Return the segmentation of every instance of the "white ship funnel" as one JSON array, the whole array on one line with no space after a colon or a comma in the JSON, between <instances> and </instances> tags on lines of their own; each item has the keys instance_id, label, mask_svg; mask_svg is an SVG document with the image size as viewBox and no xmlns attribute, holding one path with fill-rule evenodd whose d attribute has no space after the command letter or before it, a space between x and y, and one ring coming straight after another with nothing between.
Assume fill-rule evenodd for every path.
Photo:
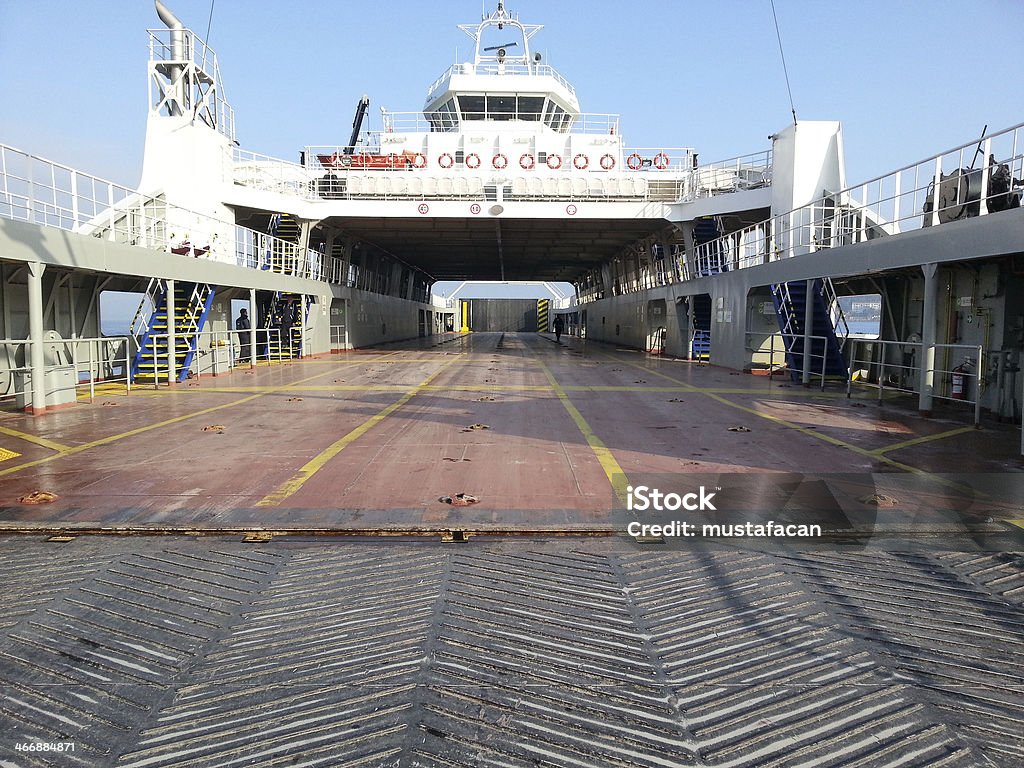
<instances>
[{"instance_id":1,"label":"white ship funnel","mask_svg":"<svg viewBox=\"0 0 1024 768\"><path fill-rule=\"evenodd\" d=\"M155 5L158 16L171 32L170 38L171 46L171 56L174 61L182 61L186 58L185 45L184 25L171 10L166 7L160 0L155 0ZM180 96L168 105L172 115L177 116L182 114ZM177 83L182 69L181 65L171 66L169 74L172 83Z\"/></svg>"}]
</instances>

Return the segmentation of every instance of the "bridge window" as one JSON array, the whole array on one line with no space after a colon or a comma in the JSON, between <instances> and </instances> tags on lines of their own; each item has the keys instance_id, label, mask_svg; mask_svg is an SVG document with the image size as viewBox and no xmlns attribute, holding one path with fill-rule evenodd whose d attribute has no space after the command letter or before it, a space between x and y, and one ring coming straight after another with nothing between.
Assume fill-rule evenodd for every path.
<instances>
[{"instance_id":1,"label":"bridge window","mask_svg":"<svg viewBox=\"0 0 1024 768\"><path fill-rule=\"evenodd\" d=\"M516 115L516 95L488 95L486 99L488 119L504 121L514 119Z\"/></svg>"},{"instance_id":2,"label":"bridge window","mask_svg":"<svg viewBox=\"0 0 1024 768\"><path fill-rule=\"evenodd\" d=\"M544 97L524 96L520 96L518 100L518 116L520 120L535 121L540 121L544 103Z\"/></svg>"},{"instance_id":3,"label":"bridge window","mask_svg":"<svg viewBox=\"0 0 1024 768\"><path fill-rule=\"evenodd\" d=\"M459 107L463 120L483 120L485 117L485 97L482 95L467 95L463 94L458 96Z\"/></svg>"}]
</instances>

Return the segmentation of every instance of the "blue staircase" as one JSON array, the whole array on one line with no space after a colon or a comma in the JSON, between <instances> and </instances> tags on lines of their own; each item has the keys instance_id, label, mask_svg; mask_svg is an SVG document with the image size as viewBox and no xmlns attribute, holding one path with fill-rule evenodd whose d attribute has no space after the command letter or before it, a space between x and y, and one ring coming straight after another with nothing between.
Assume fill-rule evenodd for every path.
<instances>
[{"instance_id":1,"label":"blue staircase","mask_svg":"<svg viewBox=\"0 0 1024 768\"><path fill-rule=\"evenodd\" d=\"M724 257L718 249L719 244L714 242L723 234L716 218L712 217L700 217L695 220L693 235L695 249L707 243L712 243L710 252L700 257L696 265L696 276L704 276L716 274L727 271L728 266Z\"/></svg>"},{"instance_id":2,"label":"blue staircase","mask_svg":"<svg viewBox=\"0 0 1024 768\"><path fill-rule=\"evenodd\" d=\"M691 359L702 360L710 360L711 342L711 329L712 301L709 294L698 294L690 298L693 303L692 310L693 326L691 338Z\"/></svg>"},{"instance_id":3,"label":"blue staircase","mask_svg":"<svg viewBox=\"0 0 1024 768\"><path fill-rule=\"evenodd\" d=\"M811 339L811 375L821 372L822 353L825 354L825 376L839 376L844 378L849 374L842 352L842 347L847 335L843 330L846 326L834 294L831 281L827 278L814 280L811 297L813 314L810 335L825 338ZM771 285L776 314L785 345L787 363L791 379L796 382L802 379L804 351L804 330L807 302L807 284L803 280Z\"/></svg>"},{"instance_id":4,"label":"blue staircase","mask_svg":"<svg viewBox=\"0 0 1024 768\"><path fill-rule=\"evenodd\" d=\"M175 315L173 319L175 332L175 364L177 381L182 382L186 380L198 349L199 333L207 319L215 292L209 285L175 282ZM131 363L131 374L133 381L141 382L148 381L157 383L168 380L168 294L165 282L161 281L151 285L149 300L154 308L139 344L139 349Z\"/></svg>"}]
</instances>

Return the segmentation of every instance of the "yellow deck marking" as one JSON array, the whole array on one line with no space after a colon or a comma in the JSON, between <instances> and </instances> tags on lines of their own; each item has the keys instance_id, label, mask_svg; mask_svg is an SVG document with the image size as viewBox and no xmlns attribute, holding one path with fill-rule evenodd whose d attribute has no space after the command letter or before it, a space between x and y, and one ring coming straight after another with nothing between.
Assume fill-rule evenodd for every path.
<instances>
[{"instance_id":1,"label":"yellow deck marking","mask_svg":"<svg viewBox=\"0 0 1024 768\"><path fill-rule=\"evenodd\" d=\"M8 449L0 448L0 462L15 458L21 455L20 453L9 450Z\"/></svg>"},{"instance_id":2,"label":"yellow deck marking","mask_svg":"<svg viewBox=\"0 0 1024 768\"><path fill-rule=\"evenodd\" d=\"M258 502L257 507L277 506L294 494L312 477L345 448L410 400L463 355L461 354L448 361L419 385L411 389L396 401L368 419L322 451L298 470L296 474Z\"/></svg>"},{"instance_id":3,"label":"yellow deck marking","mask_svg":"<svg viewBox=\"0 0 1024 768\"><path fill-rule=\"evenodd\" d=\"M1002 521L1019 528L1024 529L1024 519L1012 519L1010 520L1006 520Z\"/></svg>"},{"instance_id":4,"label":"yellow deck marking","mask_svg":"<svg viewBox=\"0 0 1024 768\"><path fill-rule=\"evenodd\" d=\"M68 446L35 435L4 427L0 427L0 433L8 435L58 452L67 450Z\"/></svg>"},{"instance_id":5,"label":"yellow deck marking","mask_svg":"<svg viewBox=\"0 0 1024 768\"><path fill-rule=\"evenodd\" d=\"M539 364L555 393L594 453L619 499L625 502L627 481L625 473L605 444L598 437L578 409L574 406L565 390L557 381L546 364L538 359Z\"/></svg>"},{"instance_id":6,"label":"yellow deck marking","mask_svg":"<svg viewBox=\"0 0 1024 768\"><path fill-rule=\"evenodd\" d=\"M261 397L273 391L285 391L297 386L330 373L321 373L289 384L285 384L269 390L233 401L155 423L72 447L63 447L53 455L0 470L0 476L12 473L68 456L77 454L90 449L115 442L125 438L130 437L187 420L196 417L245 403Z\"/></svg>"},{"instance_id":7,"label":"yellow deck marking","mask_svg":"<svg viewBox=\"0 0 1024 768\"><path fill-rule=\"evenodd\" d=\"M858 454L880 461L913 474L930 475L930 473L912 466L893 460L886 456L855 445L815 430L728 400L716 393L709 391L703 391L693 388L694 392L707 396L722 404L772 422ZM668 375L652 369L646 368L636 363L621 361L624 365L629 365L644 371L649 374L673 381L679 381ZM749 393L757 395L757 391Z\"/></svg>"},{"instance_id":8,"label":"yellow deck marking","mask_svg":"<svg viewBox=\"0 0 1024 768\"><path fill-rule=\"evenodd\" d=\"M879 455L892 451L925 443L935 441L965 433L975 431L975 426L966 426L931 435L927 435L897 443L881 448L873 450L871 453Z\"/></svg>"}]
</instances>

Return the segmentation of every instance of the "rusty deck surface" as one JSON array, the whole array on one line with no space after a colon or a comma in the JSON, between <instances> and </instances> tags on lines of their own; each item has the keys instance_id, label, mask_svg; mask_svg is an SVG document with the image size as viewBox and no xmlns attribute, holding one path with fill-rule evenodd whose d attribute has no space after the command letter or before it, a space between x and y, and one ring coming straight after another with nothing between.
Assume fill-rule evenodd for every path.
<instances>
[{"instance_id":1,"label":"rusty deck surface","mask_svg":"<svg viewBox=\"0 0 1024 768\"><path fill-rule=\"evenodd\" d=\"M583 529L608 526L615 475L770 473L854 473L883 480L937 474L971 472L1018 481L1024 475L1018 451L1019 431L1012 426L987 423L974 430L966 407L919 419L909 397L878 403L876 392L808 389L779 378L759 377L572 339L561 343L537 334L472 334L235 371L169 388L99 391L94 401L34 418L14 411L0 412L0 485L0 522L8 526L51 523L186 527L346 528L480 526ZM929 505L898 489L899 507L878 512L886 522L921 520ZM981 511L989 519L1024 518L1005 498ZM462 492L479 498L476 506L456 508L438 500ZM32 506L18 501L35 490L57 494L53 503Z\"/></svg>"},{"instance_id":2,"label":"rusty deck surface","mask_svg":"<svg viewBox=\"0 0 1024 768\"><path fill-rule=\"evenodd\" d=\"M544 335L473 334L243 370L171 388L100 392L94 401L34 418L8 410L0 418L0 768L282 766L603 768L699 766L987 767L1024 765L1024 549L1017 428L987 422L975 430L965 409L919 418L911 400L803 386L576 340L559 345ZM789 481L796 509L818 509L801 494L800 478L828 478L837 514L857 536L759 546L746 541L633 539L622 530L622 486L684 478L756 492L765 478ZM463 492L479 498L461 508L440 500ZM19 501L36 490L57 495L49 504ZM161 533L165 536L84 536L104 532Z\"/></svg>"}]
</instances>

